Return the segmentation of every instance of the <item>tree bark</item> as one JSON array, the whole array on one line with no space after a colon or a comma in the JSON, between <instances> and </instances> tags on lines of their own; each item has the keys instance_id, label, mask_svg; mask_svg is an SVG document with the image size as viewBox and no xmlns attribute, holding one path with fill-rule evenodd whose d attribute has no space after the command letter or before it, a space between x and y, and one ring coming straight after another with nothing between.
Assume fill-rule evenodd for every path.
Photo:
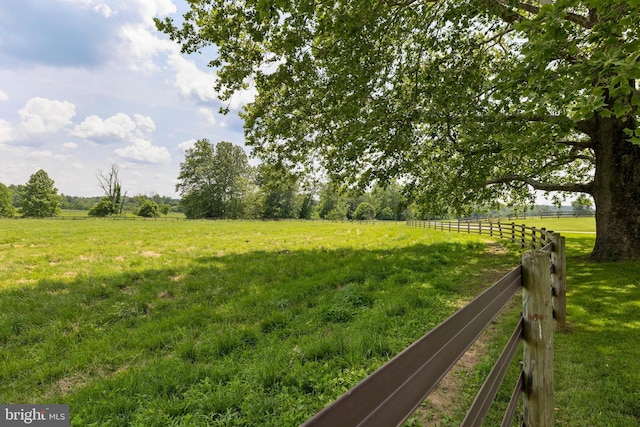
<instances>
[{"instance_id":1,"label":"tree bark","mask_svg":"<svg viewBox=\"0 0 640 427\"><path fill-rule=\"evenodd\" d=\"M627 142L627 135L622 131L626 127L635 128L635 123L624 122L618 119L596 116L589 120L588 133L593 141L596 154L596 166L594 180L593 195L596 207L596 242L591 257L594 261L605 262L640 258L640 146Z\"/></svg>"}]
</instances>

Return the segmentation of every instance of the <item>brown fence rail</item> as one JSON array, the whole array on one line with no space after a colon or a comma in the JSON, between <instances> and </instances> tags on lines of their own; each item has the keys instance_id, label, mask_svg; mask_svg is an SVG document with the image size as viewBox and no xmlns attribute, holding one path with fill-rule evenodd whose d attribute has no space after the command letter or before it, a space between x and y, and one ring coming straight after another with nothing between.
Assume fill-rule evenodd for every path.
<instances>
[{"instance_id":1,"label":"brown fence rail","mask_svg":"<svg viewBox=\"0 0 640 427\"><path fill-rule=\"evenodd\" d=\"M516 413L520 396L524 396L521 424L532 427L553 426L553 292L556 273L552 269L552 260L558 264L564 264L564 250L562 237L554 233L540 250L524 253L521 264L472 301L304 423L303 427L331 427L338 426L385 427L402 425L521 288L523 292L523 313L508 342L463 420L461 426L480 426L488 412L505 375L514 358L520 343L524 343L521 370L501 425L509 426ZM426 226L425 222L416 222L416 226ZM445 223L436 223L442 229Z\"/></svg>"}]
</instances>

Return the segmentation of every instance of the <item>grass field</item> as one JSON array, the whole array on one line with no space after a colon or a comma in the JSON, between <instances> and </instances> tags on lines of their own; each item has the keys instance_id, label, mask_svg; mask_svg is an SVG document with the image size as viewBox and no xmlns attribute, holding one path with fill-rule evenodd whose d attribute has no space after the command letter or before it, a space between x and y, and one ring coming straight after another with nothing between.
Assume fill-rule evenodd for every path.
<instances>
[{"instance_id":1,"label":"grass field","mask_svg":"<svg viewBox=\"0 0 640 427\"><path fill-rule=\"evenodd\" d=\"M153 426L182 425L277 426L298 425L437 324L518 262L519 255L511 249L498 251L486 245L486 237L430 232L400 224L347 224L292 222L218 222L196 221L160 222L25 220L0 220L0 403L70 403L73 425ZM566 237L569 252L568 317L572 331L556 335L556 400L558 425L577 426L593 425L640 426L640 368L638 263L594 265L584 260L594 240L592 235L577 234ZM491 362L482 360L477 372L463 373L467 387L455 400L467 405ZM464 414L456 410L441 417L442 425L456 425ZM499 325L498 339L489 345L489 357L497 351L500 340L512 327Z\"/></svg>"}]
</instances>

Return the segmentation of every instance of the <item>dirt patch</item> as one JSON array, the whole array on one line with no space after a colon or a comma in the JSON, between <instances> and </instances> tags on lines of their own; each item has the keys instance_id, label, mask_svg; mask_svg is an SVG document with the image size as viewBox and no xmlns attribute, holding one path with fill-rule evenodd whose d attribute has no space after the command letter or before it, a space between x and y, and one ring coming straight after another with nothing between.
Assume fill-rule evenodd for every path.
<instances>
[{"instance_id":1,"label":"dirt patch","mask_svg":"<svg viewBox=\"0 0 640 427\"><path fill-rule=\"evenodd\" d=\"M487 353L486 344L491 337L490 331L486 331L469 349L446 375L417 410L414 415L423 424L427 426L440 426L448 422L453 414L457 413L461 403L465 380L472 374L477 364L483 360Z\"/></svg>"},{"instance_id":2,"label":"dirt patch","mask_svg":"<svg viewBox=\"0 0 640 427\"><path fill-rule=\"evenodd\" d=\"M89 380L89 376L82 373L78 373L68 377L62 378L55 382L45 395L45 399L51 398L55 396L65 396L74 391L84 386Z\"/></svg>"},{"instance_id":3,"label":"dirt patch","mask_svg":"<svg viewBox=\"0 0 640 427\"><path fill-rule=\"evenodd\" d=\"M521 303L520 298L512 298L503 311L485 330L440 382L416 411L413 415L425 426L437 426L450 425L452 417L460 413L460 407L464 402L465 382L473 376L477 365L485 359L488 353L488 344L496 338L497 330L496 324L509 312L516 309ZM493 284L510 271L503 268L481 270L478 275L483 277L482 283ZM491 255L499 255L505 253L506 249L500 244L493 243L487 245L487 253Z\"/></svg>"},{"instance_id":4,"label":"dirt patch","mask_svg":"<svg viewBox=\"0 0 640 427\"><path fill-rule=\"evenodd\" d=\"M171 299L172 297L171 293L168 291L163 291L157 294L157 298L162 299Z\"/></svg>"},{"instance_id":5,"label":"dirt patch","mask_svg":"<svg viewBox=\"0 0 640 427\"><path fill-rule=\"evenodd\" d=\"M156 252L150 251L145 251L140 254L141 256L149 258L157 258L161 256L161 254Z\"/></svg>"}]
</instances>

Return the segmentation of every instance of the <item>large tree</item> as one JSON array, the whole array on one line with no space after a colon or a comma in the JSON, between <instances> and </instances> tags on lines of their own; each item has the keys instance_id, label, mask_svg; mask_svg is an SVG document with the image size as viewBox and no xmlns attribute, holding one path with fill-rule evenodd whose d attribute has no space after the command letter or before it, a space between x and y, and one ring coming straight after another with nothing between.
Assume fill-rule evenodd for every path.
<instances>
[{"instance_id":1,"label":"large tree","mask_svg":"<svg viewBox=\"0 0 640 427\"><path fill-rule=\"evenodd\" d=\"M24 187L21 194L21 203L20 212L25 217L49 217L54 216L58 213L61 200L54 182L43 169L41 169L30 176L30 179Z\"/></svg>"},{"instance_id":2,"label":"large tree","mask_svg":"<svg viewBox=\"0 0 640 427\"><path fill-rule=\"evenodd\" d=\"M188 218L237 218L243 216L243 199L248 185L250 168L246 154L241 147L228 142L220 142L215 146L205 139L201 139L196 142L194 146L186 151L184 160L181 164L176 189L182 196L182 203L185 214Z\"/></svg>"},{"instance_id":3,"label":"large tree","mask_svg":"<svg viewBox=\"0 0 640 427\"><path fill-rule=\"evenodd\" d=\"M210 64L218 69L217 89L223 98L252 84L258 92L255 101L244 109L247 142L265 159L293 165L321 161L333 178L368 182L374 179L402 178L432 212L454 209L460 213L493 200L531 205L536 190L590 194L596 203L597 237L592 257L599 261L640 258L640 133L637 126L640 95L636 79L640 78L640 3L636 0L548 0L524 2L509 0L413 0L333 1L193 0L180 28L170 20L156 21L159 28L181 44L184 53L193 53L208 45L217 45L217 56Z\"/></svg>"}]
</instances>

